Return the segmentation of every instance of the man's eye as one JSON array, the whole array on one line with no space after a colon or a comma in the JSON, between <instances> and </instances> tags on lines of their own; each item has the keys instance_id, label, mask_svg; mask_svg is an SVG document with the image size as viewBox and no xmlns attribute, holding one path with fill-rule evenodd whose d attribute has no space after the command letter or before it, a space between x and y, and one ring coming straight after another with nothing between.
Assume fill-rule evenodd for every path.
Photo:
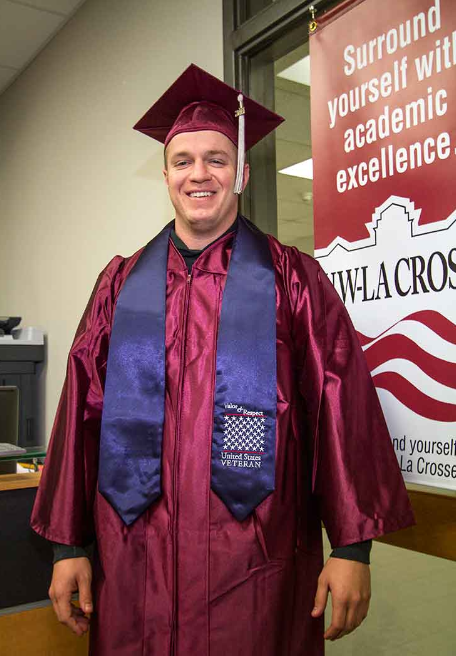
<instances>
[{"instance_id":1,"label":"man's eye","mask_svg":"<svg viewBox=\"0 0 456 656\"><path fill-rule=\"evenodd\" d=\"M219 165L223 165L225 161L218 159L215 158L210 160L211 163Z\"/></svg>"},{"instance_id":2,"label":"man's eye","mask_svg":"<svg viewBox=\"0 0 456 656\"><path fill-rule=\"evenodd\" d=\"M180 160L174 163L176 167L181 167L187 165L189 162L186 160Z\"/></svg>"}]
</instances>

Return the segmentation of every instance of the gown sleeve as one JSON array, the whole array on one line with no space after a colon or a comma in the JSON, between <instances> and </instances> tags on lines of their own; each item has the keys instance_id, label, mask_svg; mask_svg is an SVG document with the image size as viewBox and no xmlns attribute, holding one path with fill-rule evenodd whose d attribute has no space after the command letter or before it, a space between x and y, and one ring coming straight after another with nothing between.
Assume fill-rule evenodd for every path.
<instances>
[{"instance_id":1,"label":"gown sleeve","mask_svg":"<svg viewBox=\"0 0 456 656\"><path fill-rule=\"evenodd\" d=\"M48 449L46 460L31 517L31 526L39 534L50 541L83 547L94 540L93 514L92 510L97 487L98 458L104 379L105 374L112 314L120 276L118 275L125 259L117 255L100 275L79 325L68 358L67 370Z\"/></svg>"},{"instance_id":2,"label":"gown sleeve","mask_svg":"<svg viewBox=\"0 0 456 656\"><path fill-rule=\"evenodd\" d=\"M313 419L311 435L313 460L312 480L313 490L330 541L333 548L364 541L414 524L414 517L374 384L353 325L343 303L319 264L313 263L304 276L308 310L307 326L310 325L306 341L306 367L301 376L301 389L303 396L312 399L309 405ZM304 312L306 302L300 302Z\"/></svg>"}]
</instances>

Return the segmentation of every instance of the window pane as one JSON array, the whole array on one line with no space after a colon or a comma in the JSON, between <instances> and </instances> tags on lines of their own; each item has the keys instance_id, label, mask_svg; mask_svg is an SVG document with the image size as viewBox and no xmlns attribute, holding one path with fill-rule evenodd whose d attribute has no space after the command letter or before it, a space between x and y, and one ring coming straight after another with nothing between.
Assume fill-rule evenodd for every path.
<instances>
[{"instance_id":1,"label":"window pane","mask_svg":"<svg viewBox=\"0 0 456 656\"><path fill-rule=\"evenodd\" d=\"M245 14L244 15L244 20L248 20L254 16L263 9L277 0L246 0L244 4L245 4L244 10Z\"/></svg>"},{"instance_id":2,"label":"window pane","mask_svg":"<svg viewBox=\"0 0 456 656\"><path fill-rule=\"evenodd\" d=\"M312 159L310 125L310 62L307 42L295 50L276 61L274 66L275 102L275 110L287 120L276 131L277 199L278 237L281 242L295 246L305 253L313 254L314 245L312 185Z\"/></svg>"}]
</instances>

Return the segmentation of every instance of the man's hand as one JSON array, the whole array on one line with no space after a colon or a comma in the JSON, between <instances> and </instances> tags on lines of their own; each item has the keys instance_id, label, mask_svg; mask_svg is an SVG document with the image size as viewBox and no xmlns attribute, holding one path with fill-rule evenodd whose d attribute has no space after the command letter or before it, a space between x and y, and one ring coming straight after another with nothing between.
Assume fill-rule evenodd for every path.
<instances>
[{"instance_id":1,"label":"man's hand","mask_svg":"<svg viewBox=\"0 0 456 656\"><path fill-rule=\"evenodd\" d=\"M329 558L319 576L314 608L312 612L312 617L318 617L322 615L327 605L328 593L331 592L332 602L332 613L331 624L325 633L324 638L328 640L335 640L350 633L361 624L367 615L371 593L370 580L370 570L368 565L355 561L336 558Z\"/></svg>"},{"instance_id":2,"label":"man's hand","mask_svg":"<svg viewBox=\"0 0 456 656\"><path fill-rule=\"evenodd\" d=\"M88 631L90 618L93 608L91 590L92 571L89 559L84 557L59 560L54 564L52 581L49 590L49 596L52 601L54 610L59 621L68 627L80 637ZM80 609L70 602L74 592L79 592Z\"/></svg>"}]
</instances>

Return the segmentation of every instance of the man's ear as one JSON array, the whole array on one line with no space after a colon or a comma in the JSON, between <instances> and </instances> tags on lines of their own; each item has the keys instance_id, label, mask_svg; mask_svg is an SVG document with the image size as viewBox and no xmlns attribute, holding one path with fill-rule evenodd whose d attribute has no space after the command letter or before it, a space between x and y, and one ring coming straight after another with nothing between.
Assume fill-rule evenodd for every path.
<instances>
[{"instance_id":1,"label":"man's ear","mask_svg":"<svg viewBox=\"0 0 456 656\"><path fill-rule=\"evenodd\" d=\"M249 180L250 168L248 163L246 163L244 164L243 183L243 187L242 191L244 191L247 185Z\"/></svg>"},{"instance_id":2,"label":"man's ear","mask_svg":"<svg viewBox=\"0 0 456 656\"><path fill-rule=\"evenodd\" d=\"M162 172L163 172L165 182L166 186L169 186L168 176L168 172L166 168L164 168Z\"/></svg>"}]
</instances>

